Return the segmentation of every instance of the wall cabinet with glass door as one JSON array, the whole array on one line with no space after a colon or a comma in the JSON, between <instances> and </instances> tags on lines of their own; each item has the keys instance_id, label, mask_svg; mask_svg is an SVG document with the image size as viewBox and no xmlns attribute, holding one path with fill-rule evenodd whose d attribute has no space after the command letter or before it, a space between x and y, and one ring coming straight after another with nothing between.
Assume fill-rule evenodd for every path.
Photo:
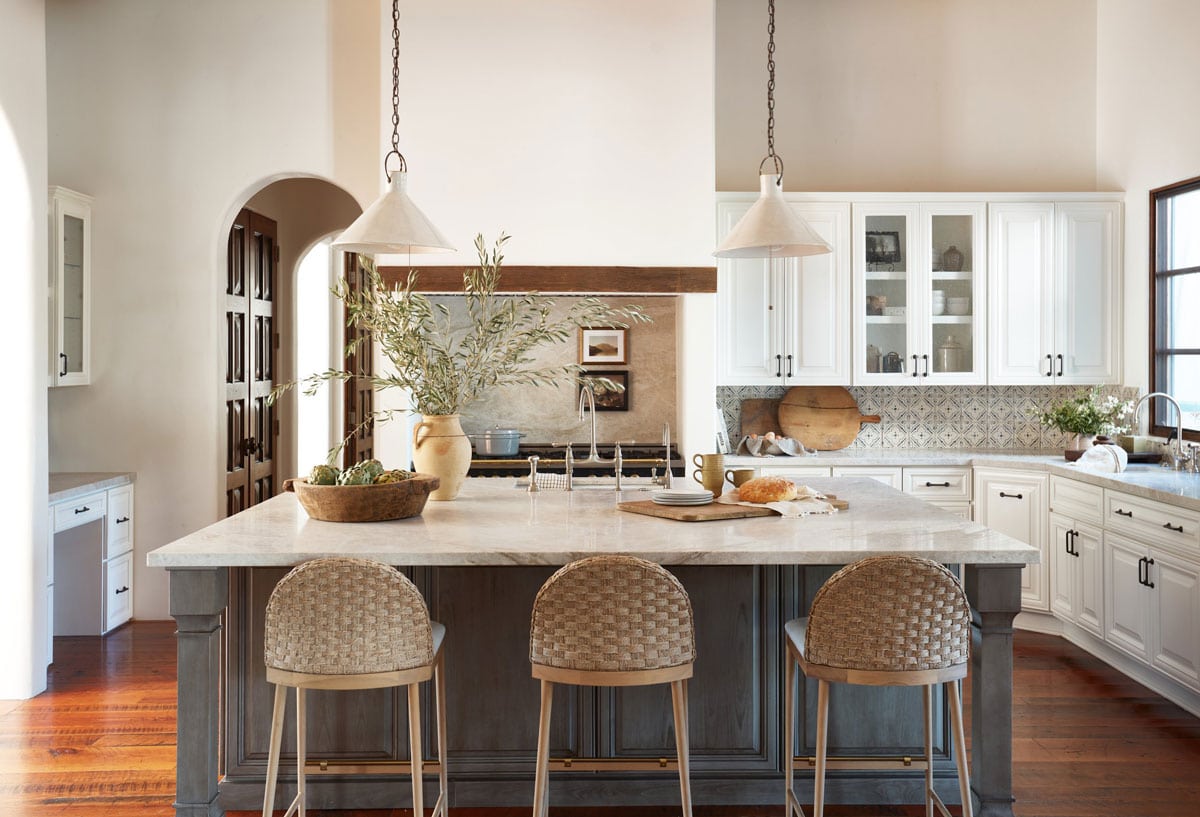
<instances>
[{"instance_id":1,"label":"wall cabinet with glass door","mask_svg":"<svg viewBox=\"0 0 1200 817\"><path fill-rule=\"evenodd\" d=\"M90 328L91 226L91 197L60 187L51 187L49 191L50 239L49 255L51 292L50 339L50 386L87 385L90 381Z\"/></svg>"},{"instance_id":2,"label":"wall cabinet with glass door","mask_svg":"<svg viewBox=\"0 0 1200 817\"><path fill-rule=\"evenodd\" d=\"M855 202L854 207L854 328L855 350L854 383L864 385L981 384L985 382L985 354L984 300L986 275L986 206L982 203L913 203Z\"/></svg>"},{"instance_id":3,"label":"wall cabinet with glass door","mask_svg":"<svg viewBox=\"0 0 1200 817\"><path fill-rule=\"evenodd\" d=\"M790 201L791 206L834 248L832 253L799 258L771 259L718 259L718 313L717 317L718 385L848 385L850 381L850 204ZM718 201L718 237L724 237L755 201L740 195Z\"/></svg>"},{"instance_id":4,"label":"wall cabinet with glass door","mask_svg":"<svg viewBox=\"0 0 1200 817\"><path fill-rule=\"evenodd\" d=\"M988 333L989 383L1006 385L1119 383L1119 301L1121 245L1121 203L1117 201L994 203L989 205L990 268Z\"/></svg>"}]
</instances>

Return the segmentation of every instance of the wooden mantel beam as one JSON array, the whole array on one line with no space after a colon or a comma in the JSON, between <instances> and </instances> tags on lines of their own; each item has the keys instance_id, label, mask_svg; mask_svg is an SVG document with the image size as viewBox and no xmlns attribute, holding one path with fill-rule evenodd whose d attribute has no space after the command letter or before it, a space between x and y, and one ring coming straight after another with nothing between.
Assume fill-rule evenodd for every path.
<instances>
[{"instance_id":1,"label":"wooden mantel beam","mask_svg":"<svg viewBox=\"0 0 1200 817\"><path fill-rule=\"evenodd\" d=\"M716 292L717 276L715 267L539 266L506 266L502 268L498 292L511 293L537 292L550 294L565 293L594 294L672 294ZM411 268L418 270L418 291L429 293L463 293L463 273L468 268L460 266L380 266L378 271L389 286L404 283Z\"/></svg>"}]
</instances>

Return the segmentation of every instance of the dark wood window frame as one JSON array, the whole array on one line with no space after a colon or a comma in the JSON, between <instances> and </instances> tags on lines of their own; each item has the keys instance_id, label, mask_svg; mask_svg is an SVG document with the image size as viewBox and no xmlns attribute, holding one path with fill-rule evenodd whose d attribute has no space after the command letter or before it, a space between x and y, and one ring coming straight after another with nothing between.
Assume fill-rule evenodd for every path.
<instances>
[{"instance_id":1,"label":"dark wood window frame","mask_svg":"<svg viewBox=\"0 0 1200 817\"><path fill-rule=\"evenodd\" d=\"M1166 267L1166 248L1168 244L1160 234L1158 212L1161 201L1200 189L1200 176L1192 178L1151 190L1149 198L1149 268L1150 272L1149 323L1149 381L1151 391L1164 391L1170 393L1165 362L1169 356L1184 355L1200 355L1200 349L1175 349L1165 345L1166 321L1160 318L1160 309L1169 297L1169 291L1166 286L1170 279L1179 275L1200 273L1200 265L1175 269ZM1176 431L1174 409L1164 400L1155 400L1150 415L1150 433L1164 437ZM1183 437L1188 440L1200 441L1200 429L1185 427Z\"/></svg>"}]
</instances>

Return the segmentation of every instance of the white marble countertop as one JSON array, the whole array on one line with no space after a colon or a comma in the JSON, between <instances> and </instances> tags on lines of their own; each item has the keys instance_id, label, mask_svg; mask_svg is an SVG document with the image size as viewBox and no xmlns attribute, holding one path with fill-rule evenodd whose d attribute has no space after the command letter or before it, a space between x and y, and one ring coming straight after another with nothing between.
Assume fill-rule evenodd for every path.
<instances>
[{"instance_id":1,"label":"white marble countertop","mask_svg":"<svg viewBox=\"0 0 1200 817\"><path fill-rule=\"evenodd\" d=\"M428 503L420 517L377 523L329 523L309 519L293 494L285 493L148 553L149 567L286 566L325 556L360 556L399 565L439 566L557 565L598 553L629 553L663 564L735 565L742 564L843 564L874 554L909 553L948 563L1022 564L1038 562L1037 549L868 479L805 479L805 483L848 500L850 509L835 514L794 519L767 517L701 522L683 522L620 511L616 502L648 499L648 493L591 490L568 492L544 490L533 494L514 488L512 480L468 479L456 501Z\"/></svg>"},{"instance_id":2,"label":"white marble countertop","mask_svg":"<svg viewBox=\"0 0 1200 817\"><path fill-rule=\"evenodd\" d=\"M845 449L804 457L777 457L725 456L726 467L887 466L919 466L923 467L956 466L1007 468L1041 471L1068 477L1099 486L1200 511L1200 475L1178 472L1155 465L1131 465L1122 474L1110 474L1091 472L1067 462L1060 451L997 449Z\"/></svg>"},{"instance_id":3,"label":"white marble countertop","mask_svg":"<svg viewBox=\"0 0 1200 817\"><path fill-rule=\"evenodd\" d=\"M134 482L136 475L131 472L56 472L49 475L49 504L56 504L81 496Z\"/></svg>"}]
</instances>

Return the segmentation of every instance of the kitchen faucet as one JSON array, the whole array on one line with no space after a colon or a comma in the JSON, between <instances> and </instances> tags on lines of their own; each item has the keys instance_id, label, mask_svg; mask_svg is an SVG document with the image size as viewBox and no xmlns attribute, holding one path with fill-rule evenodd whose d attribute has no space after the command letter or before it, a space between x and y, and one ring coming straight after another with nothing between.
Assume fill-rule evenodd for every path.
<instances>
[{"instance_id":1,"label":"kitchen faucet","mask_svg":"<svg viewBox=\"0 0 1200 817\"><path fill-rule=\"evenodd\" d=\"M591 414L590 447L587 457L578 461L585 463L606 463L611 461L599 457L597 449L597 429L594 392L590 383L584 382L581 385L580 398L578 408L578 418L581 423L584 419L585 405Z\"/></svg>"},{"instance_id":2,"label":"kitchen faucet","mask_svg":"<svg viewBox=\"0 0 1200 817\"><path fill-rule=\"evenodd\" d=\"M1155 397L1161 397L1167 399L1175 408L1177 416L1176 443L1176 453L1172 454L1170 450L1170 441L1167 442L1169 460L1174 470L1186 469L1196 453L1195 448L1191 449L1190 456L1184 454L1183 427L1183 419L1181 407L1177 400L1169 394L1162 392L1153 392L1140 397L1135 404L1132 411L1132 421L1135 426L1141 404ZM1153 426L1153 416L1151 412L1150 425Z\"/></svg>"}]
</instances>

